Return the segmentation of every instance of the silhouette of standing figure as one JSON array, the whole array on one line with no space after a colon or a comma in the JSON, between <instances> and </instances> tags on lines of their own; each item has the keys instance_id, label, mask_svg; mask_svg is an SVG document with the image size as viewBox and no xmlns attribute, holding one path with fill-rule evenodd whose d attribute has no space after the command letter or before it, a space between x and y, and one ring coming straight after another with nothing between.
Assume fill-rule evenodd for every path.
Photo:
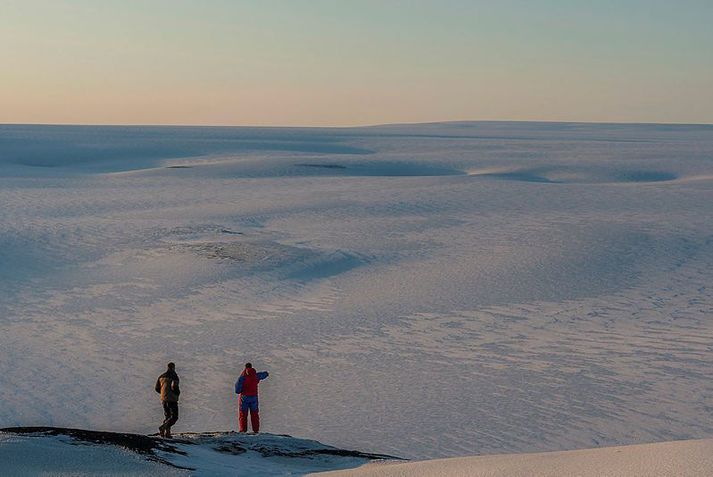
<instances>
[{"instance_id":1,"label":"silhouette of standing figure","mask_svg":"<svg viewBox=\"0 0 713 477\"><path fill-rule=\"evenodd\" d=\"M171 427L178 421L178 401L180 393L179 382L179 378L175 370L175 363L168 363L168 368L166 372L159 376L155 385L155 391L160 394L164 412L165 419L159 429L161 437L171 438Z\"/></svg>"},{"instance_id":2,"label":"silhouette of standing figure","mask_svg":"<svg viewBox=\"0 0 713 477\"><path fill-rule=\"evenodd\" d=\"M255 433L259 433L259 425L258 386L259 381L266 379L269 375L268 371L256 372L251 363L246 363L245 368L235 385L235 393L240 395L239 402L239 432L247 432L247 423L248 413L250 413L252 429Z\"/></svg>"}]
</instances>

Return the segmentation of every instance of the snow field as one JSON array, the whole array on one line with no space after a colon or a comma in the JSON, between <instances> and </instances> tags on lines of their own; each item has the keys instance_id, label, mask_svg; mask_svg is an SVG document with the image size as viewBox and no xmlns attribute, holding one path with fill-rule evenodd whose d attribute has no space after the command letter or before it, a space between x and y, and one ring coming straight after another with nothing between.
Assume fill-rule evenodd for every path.
<instances>
[{"instance_id":1,"label":"snow field","mask_svg":"<svg viewBox=\"0 0 713 477\"><path fill-rule=\"evenodd\" d=\"M234 428L236 400L231 388L246 360L272 373L260 389L265 430L317 439L334 445L413 458L556 450L710 436L713 426L708 416L713 387L706 378L713 362L711 338L713 128L700 126L604 125L515 123L457 123L348 129L0 127L0 362L0 425L54 425L153 433L160 420L160 406L151 386L170 359L177 363L183 391L179 431Z\"/></svg>"}]
</instances>

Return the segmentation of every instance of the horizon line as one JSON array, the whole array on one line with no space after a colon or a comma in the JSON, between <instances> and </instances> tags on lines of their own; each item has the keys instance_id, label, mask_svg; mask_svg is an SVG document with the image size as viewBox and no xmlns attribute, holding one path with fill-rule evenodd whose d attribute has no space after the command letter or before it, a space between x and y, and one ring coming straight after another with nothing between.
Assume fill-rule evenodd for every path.
<instances>
[{"instance_id":1,"label":"horizon line","mask_svg":"<svg viewBox=\"0 0 713 477\"><path fill-rule=\"evenodd\" d=\"M75 127L151 127L204 128L237 128L292 129L348 129L371 128L394 126L411 126L468 123L523 123L556 124L608 125L640 125L663 126L713 126L713 122L709 123L699 122L661 122L639 121L575 121L553 120L538 120L476 119L472 120L466 119L459 120L425 121L363 124L357 125L270 125L218 124L157 123L153 124L141 123L47 123L42 122L32 123L8 123L0 122L0 127L9 126L37 126L60 127L64 126Z\"/></svg>"}]
</instances>

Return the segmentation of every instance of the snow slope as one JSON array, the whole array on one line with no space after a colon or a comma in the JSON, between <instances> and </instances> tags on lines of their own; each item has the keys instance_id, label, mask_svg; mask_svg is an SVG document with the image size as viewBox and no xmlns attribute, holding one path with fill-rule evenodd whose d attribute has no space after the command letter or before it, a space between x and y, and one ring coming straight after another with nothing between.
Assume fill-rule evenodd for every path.
<instances>
[{"instance_id":1,"label":"snow slope","mask_svg":"<svg viewBox=\"0 0 713 477\"><path fill-rule=\"evenodd\" d=\"M180 434L169 440L149 436L73 429L49 428L16 428L0 430L0 470L3 475L21 476L50 475L90 475L215 476L220 475L245 476L304 475L311 472L356 467L372 460L388 457L338 449L315 442L279 435L250 435L231 433Z\"/></svg>"},{"instance_id":2,"label":"snow slope","mask_svg":"<svg viewBox=\"0 0 713 477\"><path fill-rule=\"evenodd\" d=\"M272 372L260 389L264 431L304 436L338 446L414 458L555 450L706 437L713 434L713 385L708 378L713 361L713 126L532 123L448 123L336 129L0 126L0 426L55 425L153 434L162 416L152 385L169 360L176 361L184 392L177 432L235 428L235 401L232 386L246 360Z\"/></svg>"},{"instance_id":3,"label":"snow slope","mask_svg":"<svg viewBox=\"0 0 713 477\"><path fill-rule=\"evenodd\" d=\"M713 440L708 439L592 449L531 454L499 455L443 459L419 462L371 464L352 470L318 473L320 477L533 477L696 477L713 474Z\"/></svg>"}]
</instances>

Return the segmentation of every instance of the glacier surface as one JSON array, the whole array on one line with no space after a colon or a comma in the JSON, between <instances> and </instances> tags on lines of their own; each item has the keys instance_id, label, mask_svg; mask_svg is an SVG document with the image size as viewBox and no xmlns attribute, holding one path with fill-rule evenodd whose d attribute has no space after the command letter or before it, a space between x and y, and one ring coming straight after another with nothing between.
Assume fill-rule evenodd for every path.
<instances>
[{"instance_id":1,"label":"glacier surface","mask_svg":"<svg viewBox=\"0 0 713 477\"><path fill-rule=\"evenodd\" d=\"M310 438L342 447L415 458L555 450L710 436L712 432L713 385L709 378L713 354L713 126L467 122L336 129L40 126L2 125L0 133L0 426L63 426L155 433L162 414L151 385L169 360L176 361L183 391L178 433L235 427L233 384L246 360L272 373L260 388L264 430Z\"/></svg>"}]
</instances>

